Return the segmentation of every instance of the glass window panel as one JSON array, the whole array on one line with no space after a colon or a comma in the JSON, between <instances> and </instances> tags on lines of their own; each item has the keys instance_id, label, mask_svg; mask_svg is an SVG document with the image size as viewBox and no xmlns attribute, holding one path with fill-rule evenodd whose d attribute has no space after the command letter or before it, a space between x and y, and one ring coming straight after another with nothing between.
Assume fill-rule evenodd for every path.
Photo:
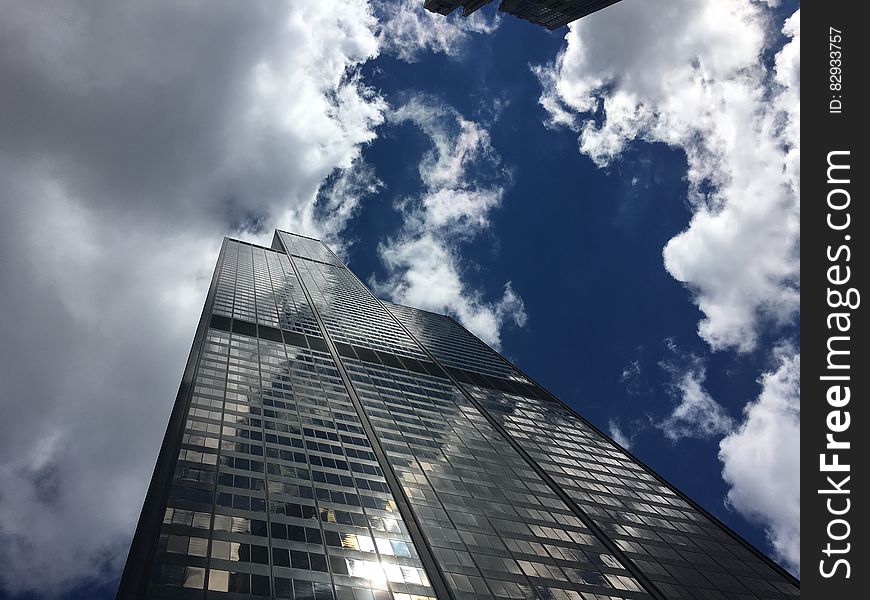
<instances>
[{"instance_id":1,"label":"glass window panel","mask_svg":"<svg viewBox=\"0 0 870 600\"><path fill-rule=\"evenodd\" d=\"M209 572L208 583L208 589L213 591L226 592L229 590L229 571L211 569Z\"/></svg>"},{"instance_id":2,"label":"glass window panel","mask_svg":"<svg viewBox=\"0 0 870 600\"><path fill-rule=\"evenodd\" d=\"M186 566L184 578L183 587L195 589L203 589L204 585L205 569L200 567Z\"/></svg>"}]
</instances>

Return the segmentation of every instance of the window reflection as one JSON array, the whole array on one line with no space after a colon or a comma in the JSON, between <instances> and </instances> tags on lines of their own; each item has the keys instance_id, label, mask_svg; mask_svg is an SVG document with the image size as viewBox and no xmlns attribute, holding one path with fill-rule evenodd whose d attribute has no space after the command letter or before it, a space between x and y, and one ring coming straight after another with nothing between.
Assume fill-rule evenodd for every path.
<instances>
[{"instance_id":1,"label":"window reflection","mask_svg":"<svg viewBox=\"0 0 870 600\"><path fill-rule=\"evenodd\" d=\"M648 596L620 562L453 383L390 315L396 316L565 491L668 597L713 597L725 589L731 596L777 598L795 595L795 589L771 572L760 573L758 561L613 445L559 405L546 399L518 372L449 318L391 304L385 309L319 242L293 237L294 257L232 240L226 244L216 286L213 313L221 317L207 333L197 367L161 529L149 598L177 597L218 598L227 593L249 597L310 598L321 600L434 600L434 594L363 425L303 291L305 285L343 359L347 373L450 588L457 598L643 599Z\"/></svg>"}]
</instances>

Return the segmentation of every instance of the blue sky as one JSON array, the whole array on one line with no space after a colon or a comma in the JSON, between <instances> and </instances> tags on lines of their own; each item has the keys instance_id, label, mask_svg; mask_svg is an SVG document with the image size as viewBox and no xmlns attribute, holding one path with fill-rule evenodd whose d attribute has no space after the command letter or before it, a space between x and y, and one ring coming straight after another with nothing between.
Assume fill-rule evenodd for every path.
<instances>
[{"instance_id":1,"label":"blue sky","mask_svg":"<svg viewBox=\"0 0 870 600\"><path fill-rule=\"evenodd\" d=\"M275 226L321 237L343 253L352 269L385 298L452 314L727 524L792 570L799 570L798 427L799 12L797 2L675 1L658 8L627 0L555 33L497 13L495 2L470 19L429 15L415 2L354 2L232 5L120 2L109 9L85 5L75 14L58 2L41 11L16 6L0 28L5 43L0 74L15 84L0 91L0 109L20 117L0 124L0 197L9 216L0 225L0 313L11 317L0 374L0 491L0 595L27 598L112 597L223 234L267 244Z\"/></svg>"}]
</instances>

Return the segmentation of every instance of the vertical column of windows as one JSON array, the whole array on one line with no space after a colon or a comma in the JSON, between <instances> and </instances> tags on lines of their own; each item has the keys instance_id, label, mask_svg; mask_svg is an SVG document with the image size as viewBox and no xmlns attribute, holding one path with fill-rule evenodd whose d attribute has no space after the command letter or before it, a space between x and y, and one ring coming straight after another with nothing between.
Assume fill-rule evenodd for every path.
<instances>
[{"instance_id":1,"label":"vertical column of windows","mask_svg":"<svg viewBox=\"0 0 870 600\"><path fill-rule=\"evenodd\" d=\"M296 424L284 432L292 443L299 442L295 460L307 460L311 470L305 472L304 488L292 489L291 493L309 498L311 510L304 515L314 515L321 529L317 538L322 546L308 558L315 567L328 569L338 598L431 597L431 590L412 543L387 486L332 359L327 353L287 345L285 364L293 390L295 413L289 419ZM284 548L288 549L292 563L297 541L298 508L274 495L270 510L272 522L280 521L277 537L273 525L273 552L283 553ZM297 477L296 483L282 478L281 485L298 485L299 468L276 461L276 468L289 478ZM292 572L278 566L287 560L275 560L274 574L277 588ZM281 361L279 346L260 340L273 348L267 362ZM274 422L280 432L288 418ZM281 433L277 433L273 443L281 444ZM285 538L291 536L286 544L276 540ZM280 445L273 449L280 456ZM285 536L283 524L290 528Z\"/></svg>"},{"instance_id":2,"label":"vertical column of windows","mask_svg":"<svg viewBox=\"0 0 870 600\"><path fill-rule=\"evenodd\" d=\"M253 249L256 298L257 323L275 328L279 328L279 319L275 291L266 255L273 255L273 252L258 247Z\"/></svg>"},{"instance_id":3,"label":"vertical column of windows","mask_svg":"<svg viewBox=\"0 0 870 600\"><path fill-rule=\"evenodd\" d=\"M236 272L237 268L239 243L231 240L226 240L223 250L223 259L220 271L218 274L218 282L215 290L215 294L212 311L215 314L231 317L234 297Z\"/></svg>"},{"instance_id":4,"label":"vertical column of windows","mask_svg":"<svg viewBox=\"0 0 870 600\"><path fill-rule=\"evenodd\" d=\"M169 493L149 585L149 597L157 598L171 593L172 597L201 598L205 580L220 438L222 405L225 391L229 344L229 333L209 329L204 343L194 384L189 411L185 421L181 445Z\"/></svg>"},{"instance_id":5,"label":"vertical column of windows","mask_svg":"<svg viewBox=\"0 0 870 600\"><path fill-rule=\"evenodd\" d=\"M256 323L256 308L253 263L253 248L245 244L239 244L238 265L237 270L233 314L233 318L252 323Z\"/></svg>"},{"instance_id":6,"label":"vertical column of windows","mask_svg":"<svg viewBox=\"0 0 870 600\"><path fill-rule=\"evenodd\" d=\"M207 579L208 597L222 597L221 591L244 596L270 596L268 553L266 478L263 459L262 406L259 371L258 339L233 333L230 340L226 395L221 427L221 443L215 495L215 514L211 538L209 570Z\"/></svg>"},{"instance_id":7,"label":"vertical column of windows","mask_svg":"<svg viewBox=\"0 0 870 600\"><path fill-rule=\"evenodd\" d=\"M269 474L269 513L273 584L278 597L304 597L332 599L334 586L330 573L319 516L320 511L311 482L312 474L310 468L312 461L300 424L298 408L300 399L294 392L293 373L296 369L295 361L305 364L307 351L260 339L261 374L263 385L263 418L266 452L266 469Z\"/></svg>"}]
</instances>

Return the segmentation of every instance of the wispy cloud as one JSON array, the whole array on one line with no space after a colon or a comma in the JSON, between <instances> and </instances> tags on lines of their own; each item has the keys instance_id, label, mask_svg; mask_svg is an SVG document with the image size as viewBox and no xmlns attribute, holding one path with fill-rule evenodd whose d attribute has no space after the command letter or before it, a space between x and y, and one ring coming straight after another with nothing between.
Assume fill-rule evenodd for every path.
<instances>
[{"instance_id":1,"label":"wispy cloud","mask_svg":"<svg viewBox=\"0 0 870 600\"><path fill-rule=\"evenodd\" d=\"M642 366L642 359L643 347L638 347L638 358L634 359L624 366L618 378L619 382L630 396L639 396L650 392L651 390Z\"/></svg>"},{"instance_id":2,"label":"wispy cloud","mask_svg":"<svg viewBox=\"0 0 870 600\"><path fill-rule=\"evenodd\" d=\"M641 369L640 365L639 360L632 361L625 367L620 375L619 379L621 383L626 383L631 381L639 377L641 373Z\"/></svg>"},{"instance_id":3,"label":"wispy cloud","mask_svg":"<svg viewBox=\"0 0 870 600\"><path fill-rule=\"evenodd\" d=\"M670 440L677 441L683 438L709 438L730 432L733 428L734 422L727 412L705 389L706 369L700 357L680 351L672 340L666 340L670 356L659 364L666 371L671 379L669 386L670 394L678 401L669 415L655 424Z\"/></svg>"},{"instance_id":4,"label":"wispy cloud","mask_svg":"<svg viewBox=\"0 0 870 600\"><path fill-rule=\"evenodd\" d=\"M422 1L414 0L375 0L373 4L381 20L379 39L385 53L391 54L406 62L416 62L424 52L441 53L451 57L458 57L471 34L491 34L499 27L501 19L500 15L495 15L490 19L486 18L483 11L479 11L466 18L460 17L458 11L446 18L423 9Z\"/></svg>"},{"instance_id":5,"label":"wispy cloud","mask_svg":"<svg viewBox=\"0 0 870 600\"><path fill-rule=\"evenodd\" d=\"M625 434L618 419L610 419L608 423L608 433L615 442L627 450L630 450L633 443L633 439Z\"/></svg>"},{"instance_id":6,"label":"wispy cloud","mask_svg":"<svg viewBox=\"0 0 870 600\"><path fill-rule=\"evenodd\" d=\"M694 214L687 228L668 243L663 252L666 269L687 286L704 316L697 331L715 349L733 348L745 352L756 348L760 327L792 322L799 307L799 12L784 23L783 34L791 40L778 52L772 72L765 67L762 54L778 39L767 8L750 0L682 0L665 5L623 2L570 26L566 47L553 64L535 68L543 87L541 103L548 113L548 126L573 128L579 133L579 150L602 167L615 161L635 141L662 142L685 152L688 164L689 199Z\"/></svg>"},{"instance_id":7,"label":"wispy cloud","mask_svg":"<svg viewBox=\"0 0 870 600\"><path fill-rule=\"evenodd\" d=\"M499 347L502 327L509 323L521 326L527 321L523 303L508 281L499 300L487 300L463 281L463 263L459 257L459 245L488 228L490 212L500 205L506 187L510 182L510 175L491 145L488 131L480 124L466 119L455 110L430 97L416 96L390 114L389 123L396 124L410 122L419 127L433 144L420 160L419 173L424 188L421 196L401 199L397 206L405 218L402 231L378 247L388 275L384 281L370 281L376 291L394 301L435 311L453 313L465 326L490 344Z\"/></svg>"},{"instance_id":8,"label":"wispy cloud","mask_svg":"<svg viewBox=\"0 0 870 600\"><path fill-rule=\"evenodd\" d=\"M383 182L379 179L372 166L363 159L358 157L348 168L337 168L323 181L318 190L315 201L304 204L300 209L289 213L276 223L276 227L287 230L301 233L305 232L321 240L341 257L348 259L350 248L356 240L348 238L346 229L351 220L357 215L364 201L374 196L383 190Z\"/></svg>"}]
</instances>

